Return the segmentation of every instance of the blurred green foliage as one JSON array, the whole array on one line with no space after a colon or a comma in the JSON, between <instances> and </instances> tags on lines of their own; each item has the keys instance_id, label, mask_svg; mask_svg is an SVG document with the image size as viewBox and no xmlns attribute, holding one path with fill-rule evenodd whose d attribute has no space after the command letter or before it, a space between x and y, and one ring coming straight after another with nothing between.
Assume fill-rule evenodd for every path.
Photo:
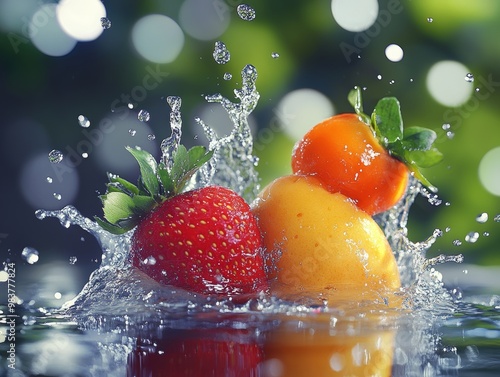
<instances>
[{"instance_id":1,"label":"blurred green foliage","mask_svg":"<svg viewBox=\"0 0 500 377\"><path fill-rule=\"evenodd\" d=\"M174 94L182 97L184 122L191 124L199 105L204 102L203 95L218 92L230 97L234 88L240 85L239 73L245 64L254 64L260 74L257 84L261 99L255 114L259 130L269 129L276 120L274 110L282 97L291 90L302 88L316 89L330 98L338 113L352 111L345 96L354 85L365 87L365 107L370 110L379 98L389 95L399 97L406 125L421 125L441 132L450 110L434 101L425 85L427 71L434 63L444 59L457 60L468 67L475 77L500 81L500 2L493 0L466 1L462 0L402 0L396 4L402 9L370 36L356 54L346 56L341 44L355 45L356 34L341 29L333 19L328 0L273 2L246 2L255 8L258 17L250 22L239 20L234 9L239 2L227 0L226 4L233 17L229 28L220 38L231 52L231 61L223 66L216 64L212 57L214 41L198 41L188 36L180 56L173 62L159 67L170 74L158 88L149 92L139 107L149 109L152 114L151 125L159 141L168 135L168 108L162 97ZM14 49L11 32L0 33L0 89L2 116L0 131L3 141L2 168L8 178L1 191L4 198L1 207L3 217L0 227L1 233L16 234L27 227L33 231L18 241L3 242L13 253L27 243L52 253L54 258L65 258L79 248L88 253L89 245L81 246L70 240L68 233L33 219L33 209L24 203L17 187L19 169L30 153L76 144L81 138L80 130L74 126L77 115L84 114L91 119L99 119L109 114L112 102L141 82L146 67L156 65L143 60L133 49L129 35L134 22L142 16L151 13L161 13L177 19L181 1L152 1L134 2L130 0L117 3L106 2L107 12L113 26L96 41L81 43L67 56L56 58L45 56L25 40ZM492 220L500 211L500 199L485 190L478 179L478 165L483 155L492 148L500 145L499 106L500 93L497 86L490 90L477 79L474 85L491 94L473 106L454 109L452 127L454 139L443 138L439 145L446 157L444 162L426 172L426 176L438 187L443 204L436 207L419 197L412 210L409 236L414 240L424 240L436 227L445 231L431 252L449 254L464 253L467 263L500 264L500 224ZM290 153L295 141L273 128L273 136L259 142L260 171L263 186L275 178L290 172ZM91 157L78 168L82 178L79 196L74 204L91 216L102 210L94 192L104 189L105 173ZM19 139L5 141L6 135L2 130L17 120L28 118L42 126L49 139L34 138L35 132L19 135ZM395 42L404 49L404 59L396 64L384 56L385 46ZM467 243L463 239L472 230L482 234L476 244ZM388 9L397 0L379 0L379 10ZM481 225L474 219L481 212L489 213L489 220ZM202 133L198 129L192 128L186 131L186 139ZM225 72L232 73L233 79L228 81L221 79ZM58 235L55 240L45 236L47 232ZM462 240L462 246L453 246L453 240ZM271 57L273 52L280 53L278 60ZM100 255L96 245L93 255Z\"/></svg>"}]
</instances>

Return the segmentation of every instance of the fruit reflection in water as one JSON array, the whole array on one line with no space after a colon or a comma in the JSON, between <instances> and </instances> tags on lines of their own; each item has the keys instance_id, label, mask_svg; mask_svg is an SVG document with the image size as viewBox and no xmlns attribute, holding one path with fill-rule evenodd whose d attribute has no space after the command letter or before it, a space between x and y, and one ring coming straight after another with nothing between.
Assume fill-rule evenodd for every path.
<instances>
[{"instance_id":1,"label":"fruit reflection in water","mask_svg":"<svg viewBox=\"0 0 500 377\"><path fill-rule=\"evenodd\" d=\"M221 329L198 329L194 330L169 330L162 333L160 339L138 339L136 347L128 356L127 369L127 377L144 377L148 376L161 377L165 376L174 377L218 377L222 376L243 377L258 377L260 364L262 360L262 349L255 341L247 330Z\"/></svg>"},{"instance_id":2,"label":"fruit reflection in water","mask_svg":"<svg viewBox=\"0 0 500 377\"><path fill-rule=\"evenodd\" d=\"M373 331L369 330L365 333L358 335L341 334L331 336L332 329L315 330L308 326L302 328L298 326L293 329L282 327L270 333L264 346L265 359L263 366L263 377L294 377L313 376L317 377L332 376L370 376L387 377L391 375L394 341L394 333L390 330Z\"/></svg>"}]
</instances>

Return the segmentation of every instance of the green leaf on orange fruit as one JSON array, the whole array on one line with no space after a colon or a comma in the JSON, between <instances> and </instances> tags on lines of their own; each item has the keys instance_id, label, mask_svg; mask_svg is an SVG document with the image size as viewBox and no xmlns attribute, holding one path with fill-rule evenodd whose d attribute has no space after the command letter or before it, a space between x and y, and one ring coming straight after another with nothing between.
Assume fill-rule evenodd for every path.
<instances>
[{"instance_id":1,"label":"green leaf on orange fruit","mask_svg":"<svg viewBox=\"0 0 500 377\"><path fill-rule=\"evenodd\" d=\"M384 146L403 138L403 124L399 101L393 97L387 97L381 99L377 104L372 115L372 123L380 141L382 141Z\"/></svg>"}]
</instances>

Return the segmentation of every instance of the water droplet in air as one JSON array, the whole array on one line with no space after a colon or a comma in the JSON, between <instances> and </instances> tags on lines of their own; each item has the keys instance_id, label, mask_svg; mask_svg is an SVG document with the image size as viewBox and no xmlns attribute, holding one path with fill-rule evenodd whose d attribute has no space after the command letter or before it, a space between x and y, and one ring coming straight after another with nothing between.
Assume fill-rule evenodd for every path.
<instances>
[{"instance_id":1,"label":"water droplet in air","mask_svg":"<svg viewBox=\"0 0 500 377\"><path fill-rule=\"evenodd\" d=\"M22 256L26 261L27 263L31 264L35 264L39 259L39 254L37 250L31 247L25 247L22 251Z\"/></svg>"},{"instance_id":2,"label":"water droplet in air","mask_svg":"<svg viewBox=\"0 0 500 377\"><path fill-rule=\"evenodd\" d=\"M472 73L467 73L465 77L465 81L470 82L474 82L474 77Z\"/></svg>"},{"instance_id":3,"label":"water droplet in air","mask_svg":"<svg viewBox=\"0 0 500 377\"><path fill-rule=\"evenodd\" d=\"M279 56L279 53L275 52L274 51L271 55L272 58L275 59L279 58L280 54Z\"/></svg>"},{"instance_id":4,"label":"water droplet in air","mask_svg":"<svg viewBox=\"0 0 500 377\"><path fill-rule=\"evenodd\" d=\"M487 222L488 218L488 213L485 212L480 214L476 217L476 221L479 223L483 223Z\"/></svg>"},{"instance_id":5,"label":"water droplet in air","mask_svg":"<svg viewBox=\"0 0 500 377\"><path fill-rule=\"evenodd\" d=\"M90 126L90 122L88 118L83 115L79 115L78 117L78 121L81 127L86 128L88 128Z\"/></svg>"},{"instance_id":6,"label":"water droplet in air","mask_svg":"<svg viewBox=\"0 0 500 377\"><path fill-rule=\"evenodd\" d=\"M148 135L147 137L149 141L151 141L155 140L156 136L153 134L148 134Z\"/></svg>"},{"instance_id":7,"label":"water droplet in air","mask_svg":"<svg viewBox=\"0 0 500 377\"><path fill-rule=\"evenodd\" d=\"M427 18L427 22L432 23L434 21L433 18L429 17Z\"/></svg>"},{"instance_id":8,"label":"water droplet in air","mask_svg":"<svg viewBox=\"0 0 500 377\"><path fill-rule=\"evenodd\" d=\"M478 86L476 89L475 87L475 92L479 92L480 90L480 89Z\"/></svg>"},{"instance_id":9,"label":"water droplet in air","mask_svg":"<svg viewBox=\"0 0 500 377\"><path fill-rule=\"evenodd\" d=\"M51 163L60 163L63 159L63 155L61 151L57 150L52 150L49 154L48 156Z\"/></svg>"},{"instance_id":10,"label":"water droplet in air","mask_svg":"<svg viewBox=\"0 0 500 377\"><path fill-rule=\"evenodd\" d=\"M446 135L448 139L453 139L455 135L455 133L451 131L447 131L449 132L446 132Z\"/></svg>"},{"instance_id":11,"label":"water droplet in air","mask_svg":"<svg viewBox=\"0 0 500 377\"><path fill-rule=\"evenodd\" d=\"M455 240L451 243L455 246L461 246L462 244L463 243L459 240L457 239Z\"/></svg>"},{"instance_id":12,"label":"water droplet in air","mask_svg":"<svg viewBox=\"0 0 500 377\"><path fill-rule=\"evenodd\" d=\"M223 78L223 79L227 81L232 79L232 74L230 73L224 73Z\"/></svg>"},{"instance_id":13,"label":"water droplet in air","mask_svg":"<svg viewBox=\"0 0 500 377\"><path fill-rule=\"evenodd\" d=\"M382 75L377 75L377 79L380 80L382 79Z\"/></svg>"},{"instance_id":14,"label":"water droplet in air","mask_svg":"<svg viewBox=\"0 0 500 377\"><path fill-rule=\"evenodd\" d=\"M131 136L135 136L137 131L133 129L129 129L129 131L128 131Z\"/></svg>"},{"instance_id":15,"label":"water droplet in air","mask_svg":"<svg viewBox=\"0 0 500 377\"><path fill-rule=\"evenodd\" d=\"M47 177L46 180L48 183L52 183L53 181L54 180L50 177Z\"/></svg>"},{"instance_id":16,"label":"water droplet in air","mask_svg":"<svg viewBox=\"0 0 500 377\"><path fill-rule=\"evenodd\" d=\"M105 29L109 29L111 26L111 22L108 18L104 17L103 17L101 18L100 19L102 28Z\"/></svg>"},{"instance_id":17,"label":"water droplet in air","mask_svg":"<svg viewBox=\"0 0 500 377\"><path fill-rule=\"evenodd\" d=\"M128 103L127 106L129 109L133 109L134 108L134 104L132 103Z\"/></svg>"},{"instance_id":18,"label":"water droplet in air","mask_svg":"<svg viewBox=\"0 0 500 377\"><path fill-rule=\"evenodd\" d=\"M451 125L447 123L446 123L442 125L442 129L445 130L449 130L451 127Z\"/></svg>"},{"instance_id":19,"label":"water droplet in air","mask_svg":"<svg viewBox=\"0 0 500 377\"><path fill-rule=\"evenodd\" d=\"M216 41L213 53L213 57L215 61L219 64L226 64L230 59L230 54L226 46L223 42L219 41Z\"/></svg>"},{"instance_id":20,"label":"water droplet in air","mask_svg":"<svg viewBox=\"0 0 500 377\"><path fill-rule=\"evenodd\" d=\"M477 232L470 232L466 235L465 240L465 241L471 243L475 243L477 241L479 237L479 233Z\"/></svg>"},{"instance_id":21,"label":"water droplet in air","mask_svg":"<svg viewBox=\"0 0 500 377\"><path fill-rule=\"evenodd\" d=\"M486 231L484 233L483 231L483 236L488 237L490 236L490 233Z\"/></svg>"},{"instance_id":22,"label":"water droplet in air","mask_svg":"<svg viewBox=\"0 0 500 377\"><path fill-rule=\"evenodd\" d=\"M87 152L83 152L81 155L82 157L86 159L87 157L88 159L89 154Z\"/></svg>"},{"instance_id":23,"label":"water droplet in air","mask_svg":"<svg viewBox=\"0 0 500 377\"><path fill-rule=\"evenodd\" d=\"M237 8L237 13L239 17L243 20L247 21L251 21L256 18L255 17L255 11L253 8L246 4L239 4Z\"/></svg>"},{"instance_id":24,"label":"water droplet in air","mask_svg":"<svg viewBox=\"0 0 500 377\"><path fill-rule=\"evenodd\" d=\"M447 232L449 232L451 229L451 227L446 227L445 230Z\"/></svg>"},{"instance_id":25,"label":"water droplet in air","mask_svg":"<svg viewBox=\"0 0 500 377\"><path fill-rule=\"evenodd\" d=\"M72 265L74 265L77 261L77 257L75 256L71 256L69 259L69 263Z\"/></svg>"},{"instance_id":26,"label":"water droplet in air","mask_svg":"<svg viewBox=\"0 0 500 377\"><path fill-rule=\"evenodd\" d=\"M498 214L494 217L494 221L496 222L500 222L500 214Z\"/></svg>"},{"instance_id":27,"label":"water droplet in air","mask_svg":"<svg viewBox=\"0 0 500 377\"><path fill-rule=\"evenodd\" d=\"M53 195L56 200L60 200L62 199L62 195L57 193L53 193Z\"/></svg>"},{"instance_id":28,"label":"water droplet in air","mask_svg":"<svg viewBox=\"0 0 500 377\"><path fill-rule=\"evenodd\" d=\"M391 85L395 83L395 80L390 80L389 83Z\"/></svg>"},{"instance_id":29,"label":"water droplet in air","mask_svg":"<svg viewBox=\"0 0 500 377\"><path fill-rule=\"evenodd\" d=\"M146 110L140 110L138 114L138 120L142 122L146 122L150 120L150 113Z\"/></svg>"}]
</instances>

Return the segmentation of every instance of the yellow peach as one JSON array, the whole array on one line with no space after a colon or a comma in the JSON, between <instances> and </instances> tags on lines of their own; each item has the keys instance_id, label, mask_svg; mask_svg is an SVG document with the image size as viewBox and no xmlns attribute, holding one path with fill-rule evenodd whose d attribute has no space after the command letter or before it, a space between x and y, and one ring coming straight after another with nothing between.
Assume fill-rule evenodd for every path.
<instances>
[{"instance_id":1,"label":"yellow peach","mask_svg":"<svg viewBox=\"0 0 500 377\"><path fill-rule=\"evenodd\" d=\"M339 193L331 193L324 188L318 179L310 176L290 175L279 178L272 182L262 191L252 207L252 211L257 219L263 236L267 259L267 271L273 291L288 294L294 294L298 292L346 292L381 291L394 292L400 288L400 279L397 264L391 249L383 232L370 215L360 209L347 197Z\"/></svg>"}]
</instances>

